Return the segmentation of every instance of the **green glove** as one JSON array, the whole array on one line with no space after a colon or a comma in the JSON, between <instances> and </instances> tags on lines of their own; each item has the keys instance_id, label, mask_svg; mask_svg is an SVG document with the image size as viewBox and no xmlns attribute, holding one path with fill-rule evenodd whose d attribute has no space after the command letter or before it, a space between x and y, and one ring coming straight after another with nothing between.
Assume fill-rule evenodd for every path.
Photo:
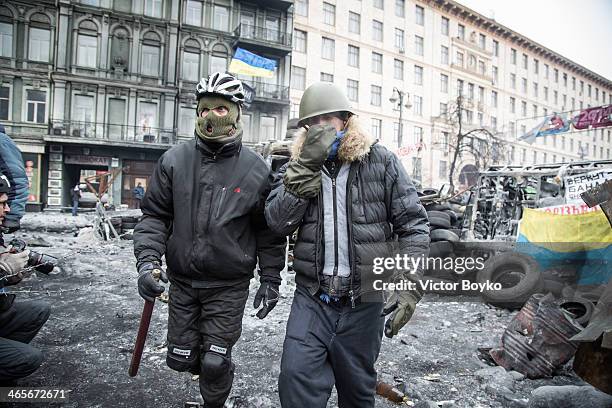
<instances>
[{"instance_id":1,"label":"green glove","mask_svg":"<svg viewBox=\"0 0 612 408\"><path fill-rule=\"evenodd\" d=\"M330 125L314 125L309 128L307 133L300 153L297 161L305 167L313 172L316 172L320 170L330 153L332 145L336 138L336 131L334 127Z\"/></svg>"},{"instance_id":2,"label":"green glove","mask_svg":"<svg viewBox=\"0 0 612 408\"><path fill-rule=\"evenodd\" d=\"M409 321L415 311L418 300L410 291L394 291L388 300L383 310L383 317L391 313L391 315L385 324L385 336L391 338L398 333L401 328Z\"/></svg>"},{"instance_id":3,"label":"green glove","mask_svg":"<svg viewBox=\"0 0 612 408\"><path fill-rule=\"evenodd\" d=\"M291 161L286 171L284 178L285 188L292 193L297 196L305 198L317 197L321 187L321 167L328 156L336 136L336 132L335 128L329 125L315 125L310 127L306 135L302 149L297 160Z\"/></svg>"}]
</instances>

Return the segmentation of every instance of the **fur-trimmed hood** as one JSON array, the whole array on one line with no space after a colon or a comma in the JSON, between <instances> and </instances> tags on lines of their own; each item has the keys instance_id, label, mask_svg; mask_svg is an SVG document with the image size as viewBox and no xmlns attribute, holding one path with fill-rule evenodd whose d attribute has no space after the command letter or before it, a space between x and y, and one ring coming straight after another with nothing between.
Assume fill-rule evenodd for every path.
<instances>
[{"instance_id":1,"label":"fur-trimmed hood","mask_svg":"<svg viewBox=\"0 0 612 408\"><path fill-rule=\"evenodd\" d=\"M344 162L362 161L370 151L371 147L375 142L368 133L364 131L356 116L351 116L348 121L346 128L346 134L342 139L338 151L338 159ZM291 159L296 160L301 152L307 131L303 128L299 128L294 135L294 141L292 145Z\"/></svg>"}]
</instances>

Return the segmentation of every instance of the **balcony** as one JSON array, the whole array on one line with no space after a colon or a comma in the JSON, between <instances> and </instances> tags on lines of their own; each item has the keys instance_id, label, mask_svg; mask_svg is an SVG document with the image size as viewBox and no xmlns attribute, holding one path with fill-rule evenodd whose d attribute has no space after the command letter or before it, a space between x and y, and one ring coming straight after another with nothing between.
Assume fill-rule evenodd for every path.
<instances>
[{"instance_id":1,"label":"balcony","mask_svg":"<svg viewBox=\"0 0 612 408\"><path fill-rule=\"evenodd\" d=\"M177 139L174 130L157 128L146 126L139 126L94 122L90 122L66 120L57 120L51 119L48 135L45 139L70 143L100 144L121 146L126 145L130 145L155 148L166 148L170 145L175 144Z\"/></svg>"},{"instance_id":2,"label":"balcony","mask_svg":"<svg viewBox=\"0 0 612 408\"><path fill-rule=\"evenodd\" d=\"M290 53L292 49L292 35L281 31L269 29L253 25L241 24L234 30L234 36L237 37L233 46L247 46L248 49L256 53L266 53L280 56L284 56Z\"/></svg>"},{"instance_id":3,"label":"balcony","mask_svg":"<svg viewBox=\"0 0 612 408\"><path fill-rule=\"evenodd\" d=\"M289 92L289 87L280 85L252 82L246 81L247 85L253 88L255 92L253 103L274 103L284 105L290 105Z\"/></svg>"}]
</instances>

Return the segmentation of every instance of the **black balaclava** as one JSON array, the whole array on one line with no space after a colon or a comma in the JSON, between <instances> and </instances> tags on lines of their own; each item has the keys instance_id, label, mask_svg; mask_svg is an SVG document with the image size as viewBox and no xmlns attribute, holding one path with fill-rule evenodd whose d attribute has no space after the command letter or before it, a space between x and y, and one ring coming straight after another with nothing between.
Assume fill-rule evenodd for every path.
<instances>
[{"instance_id":1,"label":"black balaclava","mask_svg":"<svg viewBox=\"0 0 612 408\"><path fill-rule=\"evenodd\" d=\"M240 107L235 103L219 95L211 94L202 97L198 102L195 132L203 141L215 144L224 144L232 142L242 137L242 126L240 118ZM229 111L226 116L221 117L217 116L212 110L220 106L225 106ZM205 108L210 110L205 117L200 117L200 114Z\"/></svg>"}]
</instances>

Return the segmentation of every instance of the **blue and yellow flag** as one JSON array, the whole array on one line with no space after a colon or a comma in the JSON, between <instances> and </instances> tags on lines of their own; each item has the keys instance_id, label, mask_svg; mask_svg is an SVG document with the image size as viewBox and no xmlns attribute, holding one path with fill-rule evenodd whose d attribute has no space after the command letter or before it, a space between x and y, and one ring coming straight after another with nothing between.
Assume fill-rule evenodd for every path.
<instances>
[{"instance_id":1,"label":"blue and yellow flag","mask_svg":"<svg viewBox=\"0 0 612 408\"><path fill-rule=\"evenodd\" d=\"M241 74L258 77L263 77L270 78L274 76L274 72L276 68L276 61L274 60L265 58L241 48L237 48L233 58L232 59L229 68L229 73Z\"/></svg>"},{"instance_id":2,"label":"blue and yellow flag","mask_svg":"<svg viewBox=\"0 0 612 408\"><path fill-rule=\"evenodd\" d=\"M612 230L605 215L601 209L580 214L560 215L537 211L533 209L525 208L520 223L517 245L518 251L529 254L537 260L542 268L546 269L560 265L573 265L578 267L578 284L589 285L604 284L608 282L612 276Z\"/></svg>"}]
</instances>

